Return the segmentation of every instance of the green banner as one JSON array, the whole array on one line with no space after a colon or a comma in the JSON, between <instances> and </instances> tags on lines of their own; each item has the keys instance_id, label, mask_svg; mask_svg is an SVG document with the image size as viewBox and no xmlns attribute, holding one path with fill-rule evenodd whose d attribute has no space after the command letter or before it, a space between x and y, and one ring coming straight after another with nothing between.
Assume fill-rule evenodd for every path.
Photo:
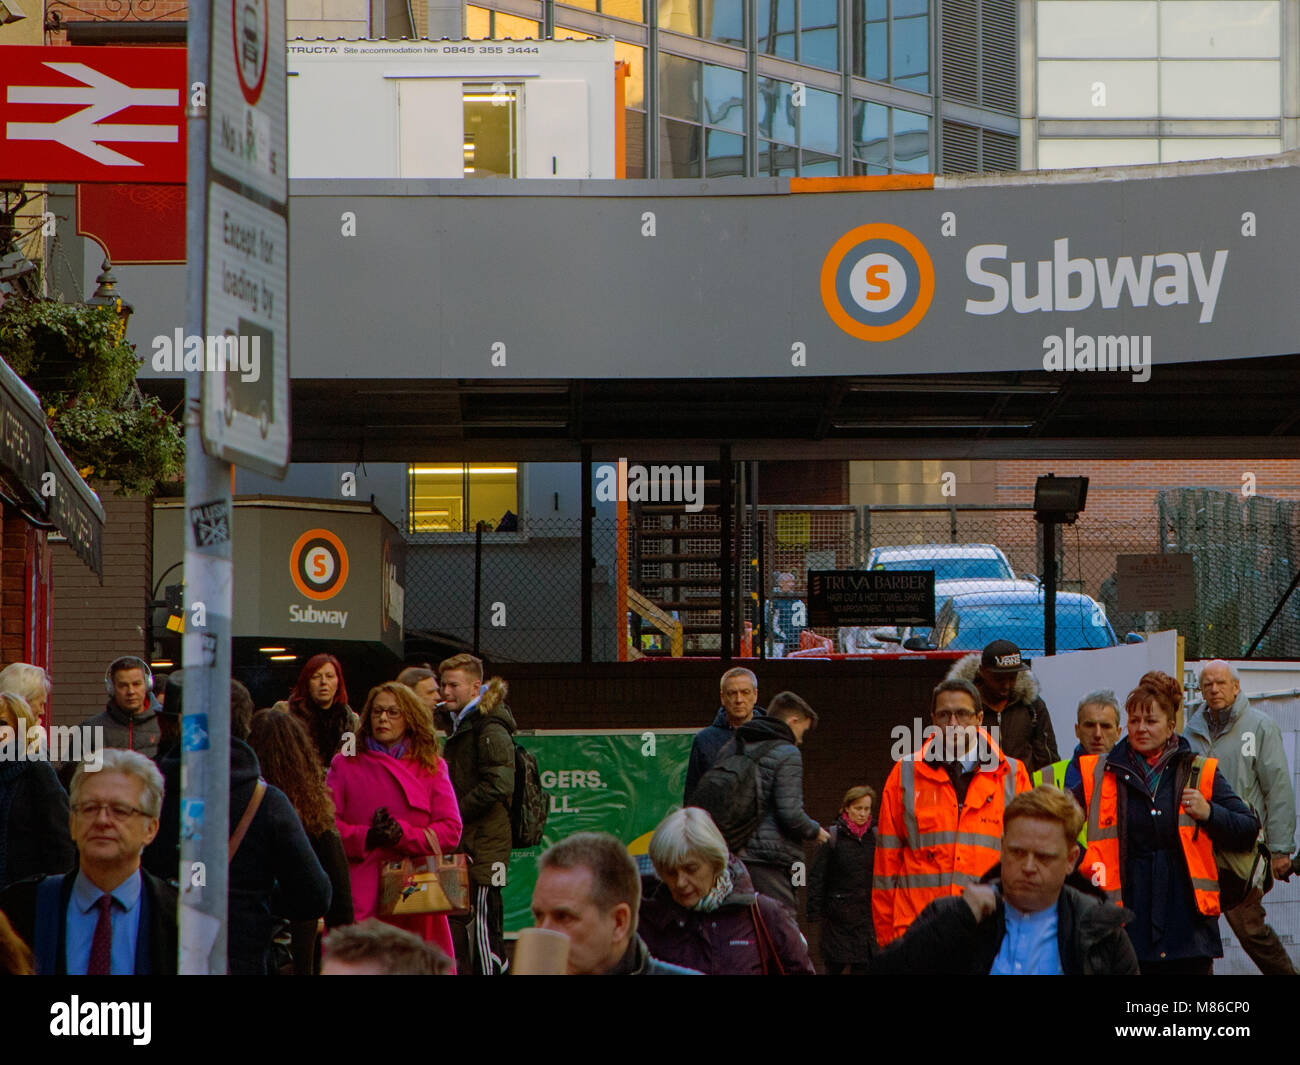
<instances>
[{"instance_id":1,"label":"green banner","mask_svg":"<svg viewBox=\"0 0 1300 1065\"><path fill-rule=\"evenodd\" d=\"M627 844L632 855L646 854L650 836L663 817L681 804L693 731L631 731L521 734L516 741L538 758L542 784L550 796L550 809L541 846L513 851L503 898L505 932L510 933L532 925L531 898L536 878L536 858L548 845L580 831L606 831Z\"/></svg>"}]
</instances>

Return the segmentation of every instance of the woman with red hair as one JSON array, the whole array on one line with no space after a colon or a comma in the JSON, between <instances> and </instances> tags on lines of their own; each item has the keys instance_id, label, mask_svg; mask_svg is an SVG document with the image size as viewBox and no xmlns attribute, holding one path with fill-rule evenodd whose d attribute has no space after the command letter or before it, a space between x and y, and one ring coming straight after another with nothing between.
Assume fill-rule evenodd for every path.
<instances>
[{"instance_id":1,"label":"woman with red hair","mask_svg":"<svg viewBox=\"0 0 1300 1065\"><path fill-rule=\"evenodd\" d=\"M328 767L342 745L345 734L356 734L360 724L359 716L350 708L341 664L336 657L322 652L310 658L303 667L288 700L276 703L273 709L286 710L303 722L316 747L323 767Z\"/></svg>"},{"instance_id":2,"label":"woman with red hair","mask_svg":"<svg viewBox=\"0 0 1300 1065\"><path fill-rule=\"evenodd\" d=\"M1108 754L1080 757L1081 783L1073 793L1087 814L1087 849L1080 870L1112 900L1137 914L1127 927L1143 975L1210 975L1214 958L1224 956L1217 923L1222 908L1214 850L1249 851L1260 827L1252 810L1234 793L1212 759L1198 759L1186 739L1175 730L1183 691L1177 680L1161 671L1147 672L1126 699L1127 733Z\"/></svg>"}]
</instances>

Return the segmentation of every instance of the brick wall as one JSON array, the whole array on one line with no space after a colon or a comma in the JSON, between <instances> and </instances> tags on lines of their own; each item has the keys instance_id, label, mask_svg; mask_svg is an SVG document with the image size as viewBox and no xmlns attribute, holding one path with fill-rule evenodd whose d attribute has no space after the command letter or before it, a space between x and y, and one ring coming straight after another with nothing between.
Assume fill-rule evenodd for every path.
<instances>
[{"instance_id":1,"label":"brick wall","mask_svg":"<svg viewBox=\"0 0 1300 1065\"><path fill-rule=\"evenodd\" d=\"M1151 553L1160 551L1156 498L1160 490L1176 488L1211 488L1240 493L1245 472L1254 474L1256 495L1300 500L1300 461L1289 459L1249 460L1198 459L1194 460L1054 460L1049 461L1023 460L998 462L997 503L1032 503L1035 479L1044 474L1090 477L1086 508L1075 526L1061 531L1068 565L1085 576L1085 593L1098 596L1101 582L1111 573L1116 553ZM1032 523L1019 515L1001 517L998 543L1011 556L1018 572L1039 571Z\"/></svg>"},{"instance_id":2,"label":"brick wall","mask_svg":"<svg viewBox=\"0 0 1300 1065\"><path fill-rule=\"evenodd\" d=\"M104 585L65 543L52 545L53 567L52 706L54 723L72 724L101 709L105 701L103 674L110 661L123 654L147 655L144 628L146 618L145 604L152 590L152 508L147 498L115 496L109 487L97 487L106 515L103 544Z\"/></svg>"},{"instance_id":3,"label":"brick wall","mask_svg":"<svg viewBox=\"0 0 1300 1065\"><path fill-rule=\"evenodd\" d=\"M27 604L25 584L25 568L28 525L6 504L0 526L0 662L5 664L25 660L25 643Z\"/></svg>"}]
</instances>

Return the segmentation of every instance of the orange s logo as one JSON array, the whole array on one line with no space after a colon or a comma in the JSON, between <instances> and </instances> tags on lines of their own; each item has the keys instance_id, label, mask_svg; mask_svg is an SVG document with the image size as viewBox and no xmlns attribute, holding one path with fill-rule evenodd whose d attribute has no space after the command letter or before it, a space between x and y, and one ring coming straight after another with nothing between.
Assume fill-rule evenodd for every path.
<instances>
[{"instance_id":1,"label":"orange s logo","mask_svg":"<svg viewBox=\"0 0 1300 1065\"><path fill-rule=\"evenodd\" d=\"M881 300L888 299L891 289L887 276L889 267L885 264L877 264L869 267L865 272L867 283L867 298L871 300Z\"/></svg>"},{"instance_id":2,"label":"orange s logo","mask_svg":"<svg viewBox=\"0 0 1300 1065\"><path fill-rule=\"evenodd\" d=\"M307 598L316 601L328 600L338 594L346 584L349 567L348 553L342 540L332 531L322 528L308 529L298 537L290 550L289 567L291 578L298 592Z\"/></svg>"}]
</instances>

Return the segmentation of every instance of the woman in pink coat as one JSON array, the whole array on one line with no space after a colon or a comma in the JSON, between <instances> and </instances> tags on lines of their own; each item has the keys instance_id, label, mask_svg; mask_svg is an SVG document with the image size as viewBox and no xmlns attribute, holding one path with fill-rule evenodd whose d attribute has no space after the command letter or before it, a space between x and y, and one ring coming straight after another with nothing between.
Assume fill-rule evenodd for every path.
<instances>
[{"instance_id":1,"label":"woman in pink coat","mask_svg":"<svg viewBox=\"0 0 1300 1065\"><path fill-rule=\"evenodd\" d=\"M445 761L441 759L429 709L405 686L391 681L371 689L362 713L355 754L338 753L333 759L326 780L336 807L336 820L349 863L356 922L377 915L382 864L397 859L452 852L460 840L462 820ZM380 918L421 936L454 958L454 948L447 917L441 914Z\"/></svg>"}]
</instances>

